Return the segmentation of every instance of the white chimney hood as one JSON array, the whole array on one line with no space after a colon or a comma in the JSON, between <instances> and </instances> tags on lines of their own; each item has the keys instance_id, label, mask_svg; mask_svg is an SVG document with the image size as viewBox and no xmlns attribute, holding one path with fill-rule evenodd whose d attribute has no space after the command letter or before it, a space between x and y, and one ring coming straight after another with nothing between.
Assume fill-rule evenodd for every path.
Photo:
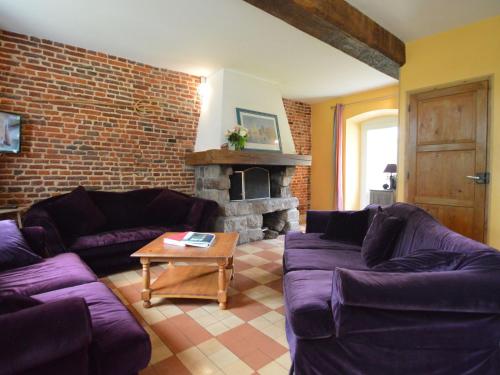
<instances>
[{"instance_id":1,"label":"white chimney hood","mask_svg":"<svg viewBox=\"0 0 500 375\"><path fill-rule=\"evenodd\" d=\"M223 133L237 124L236 108L240 108L277 115L282 148L282 153L295 154L296 152L282 99L281 93L277 85L259 78L225 69L222 69L208 77L206 81L207 86L206 95L202 100L202 104L194 152L219 149L222 144L227 142Z\"/></svg>"}]
</instances>

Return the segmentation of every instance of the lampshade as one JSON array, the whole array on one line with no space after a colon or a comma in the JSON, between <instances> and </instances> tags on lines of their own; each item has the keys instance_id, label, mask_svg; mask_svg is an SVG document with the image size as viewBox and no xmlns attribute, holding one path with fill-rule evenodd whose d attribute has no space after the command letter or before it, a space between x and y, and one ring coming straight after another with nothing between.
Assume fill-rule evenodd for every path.
<instances>
[{"instance_id":1,"label":"lampshade","mask_svg":"<svg viewBox=\"0 0 500 375\"><path fill-rule=\"evenodd\" d=\"M397 171L397 165L395 164L387 164L384 170L384 173L396 173Z\"/></svg>"}]
</instances>

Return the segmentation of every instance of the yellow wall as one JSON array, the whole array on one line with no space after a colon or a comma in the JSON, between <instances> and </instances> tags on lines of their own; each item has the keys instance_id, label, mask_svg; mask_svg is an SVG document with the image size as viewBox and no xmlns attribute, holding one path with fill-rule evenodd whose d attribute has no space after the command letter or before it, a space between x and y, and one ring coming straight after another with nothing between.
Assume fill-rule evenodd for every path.
<instances>
[{"instance_id":1,"label":"yellow wall","mask_svg":"<svg viewBox=\"0 0 500 375\"><path fill-rule=\"evenodd\" d=\"M330 100L312 105L312 155L313 159L311 171L311 209L334 209L334 194L332 144L332 134L333 112L331 107L338 103L351 103L361 101L362 103L347 105L344 112L344 136L346 133L346 120L363 113L373 111L385 109L398 109L398 85L388 87L347 96L335 98ZM368 101L373 98L385 97L390 95L390 98L382 100ZM344 154L344 164L346 159Z\"/></svg>"},{"instance_id":2,"label":"yellow wall","mask_svg":"<svg viewBox=\"0 0 500 375\"><path fill-rule=\"evenodd\" d=\"M496 248L500 248L500 116L500 86L496 81L500 73L500 15L477 23L407 43L406 47L407 63L401 68L400 79L400 137L398 175L404 176L404 161L408 118L407 105L409 92L432 88L455 83L482 78L490 78L491 87L490 94L490 101L489 158L488 164L491 175L491 182L489 186L488 207L488 219L487 242ZM404 200L404 178L399 178L398 183L398 200ZM317 188L313 186L313 195Z\"/></svg>"}]
</instances>

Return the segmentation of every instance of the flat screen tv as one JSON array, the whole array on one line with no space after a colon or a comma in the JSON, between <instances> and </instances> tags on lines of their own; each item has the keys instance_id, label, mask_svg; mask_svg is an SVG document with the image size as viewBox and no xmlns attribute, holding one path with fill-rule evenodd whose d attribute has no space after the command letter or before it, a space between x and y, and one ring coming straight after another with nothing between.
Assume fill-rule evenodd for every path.
<instances>
[{"instance_id":1,"label":"flat screen tv","mask_svg":"<svg viewBox=\"0 0 500 375\"><path fill-rule=\"evenodd\" d=\"M21 148L21 116L17 114L6 112L0 112L0 153L19 153Z\"/></svg>"}]
</instances>

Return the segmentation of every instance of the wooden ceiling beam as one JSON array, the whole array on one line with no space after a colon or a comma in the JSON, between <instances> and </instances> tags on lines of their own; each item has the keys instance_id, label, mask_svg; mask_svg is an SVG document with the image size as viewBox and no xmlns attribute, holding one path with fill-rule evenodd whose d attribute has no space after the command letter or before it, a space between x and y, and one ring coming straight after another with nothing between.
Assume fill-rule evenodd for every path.
<instances>
[{"instance_id":1,"label":"wooden ceiling beam","mask_svg":"<svg viewBox=\"0 0 500 375\"><path fill-rule=\"evenodd\" d=\"M397 79L399 78L399 69L405 62L405 45L402 41L381 26L352 6L344 0L243 0L248 3L282 20L304 32L338 49L376 69Z\"/></svg>"}]
</instances>

